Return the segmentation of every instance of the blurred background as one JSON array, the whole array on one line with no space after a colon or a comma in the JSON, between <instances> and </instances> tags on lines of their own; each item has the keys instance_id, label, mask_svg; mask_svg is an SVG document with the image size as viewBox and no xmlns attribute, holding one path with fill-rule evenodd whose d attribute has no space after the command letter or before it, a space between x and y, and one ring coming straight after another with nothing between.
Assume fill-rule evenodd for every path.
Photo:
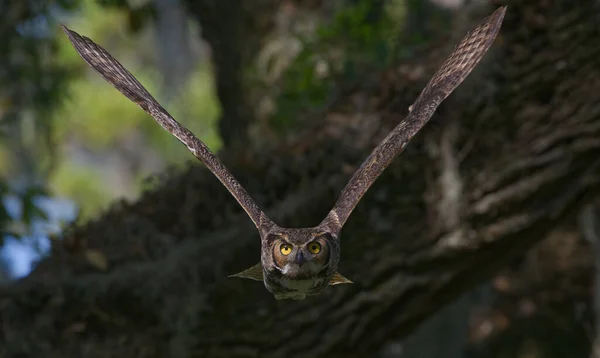
<instances>
[{"instance_id":1,"label":"blurred background","mask_svg":"<svg viewBox=\"0 0 600 358\"><path fill-rule=\"evenodd\" d=\"M199 25L189 19L181 4L175 1L151 2L93 1L53 1L3 2L2 95L2 139L0 148L3 203L0 219L5 230L3 255L7 275L11 277L23 276L29 272L32 260L48 250L47 235L58 232L67 224L79 219L85 221L105 210L112 201L120 198L136 200L144 185L144 180L170 166L179 166L189 159L189 153L142 112L90 70L73 49L57 24L62 23L102 44L131 70L170 110L174 116L196 133L211 148L217 152L221 144L215 125L219 112L209 60L209 50L198 35Z\"/></svg>"},{"instance_id":2,"label":"blurred background","mask_svg":"<svg viewBox=\"0 0 600 358\"><path fill-rule=\"evenodd\" d=\"M122 62L179 121L189 128L215 152L226 149L231 160L244 162L252 169L252 159L238 159L248 150L265 151L298 139L299 128L313 125L313 120L357 89L378 86L364 79L366 74L383 73L392 66L415 57L442 35L450 33L455 44L474 22L502 4L480 0L298 0L233 2L229 11L211 1L149 0L0 0L0 225L1 240L0 279L6 286L25 277L52 252L52 242L60 239L65 232L94 221L121 203L133 203L149 192L160 190L162 173L184 172L197 165L182 145L89 68L75 52L58 25L62 24L96 41ZM370 357L499 357L590 357L595 339L594 314L594 272L600 272L599 220L600 212L594 205L587 205L530 250L514 256L483 283L461 295L403 337L391 339ZM366 137L374 131L348 117L330 118L326 127L316 129L341 134L349 125ZM103 267L107 258L95 251L86 257L94 266ZM530 1L543 8L555 6L550 2ZM281 189L266 183L257 183L276 193ZM282 173L281 181L299 179ZM245 25L243 39L235 30ZM366 107L357 96L353 105ZM421 76L413 71L405 76Z\"/></svg>"}]
</instances>

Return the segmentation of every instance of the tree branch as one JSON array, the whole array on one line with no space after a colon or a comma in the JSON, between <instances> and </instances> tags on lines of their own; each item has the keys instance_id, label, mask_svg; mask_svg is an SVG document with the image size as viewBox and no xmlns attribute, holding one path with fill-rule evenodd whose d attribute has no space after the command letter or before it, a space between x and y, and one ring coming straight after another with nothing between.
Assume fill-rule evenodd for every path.
<instances>
[{"instance_id":1,"label":"tree branch","mask_svg":"<svg viewBox=\"0 0 600 358\"><path fill-rule=\"evenodd\" d=\"M206 170L196 168L165 181L162 187L145 195L138 203L117 206L97 221L75 229L54 246L54 254L26 280L1 290L0 309L2 328L0 354L7 356L30 355L49 357L99 357L105 355L136 357L372 357L384 343L406 336L425 318L499 269L507 259L530 248L559 223L574 215L600 186L600 60L594 54L598 52L597 1L589 0L574 6L567 0L557 1L551 9L542 1L515 1L510 5L502 33L475 82L465 83L463 95L444 104L431 125L408 146L401 159L395 161L368 192L343 231L341 272L356 283L345 287L333 287L320 296L300 302L277 301L258 283L225 278L259 260L259 239L251 224ZM311 226L322 219L350 174L343 168L358 163L371 148L357 146L354 136L325 131L267 154L249 154L248 162L235 164L233 172L265 208L279 225ZM426 213L444 191L434 191L422 178L433 168L441 168L439 157L429 157L423 138L442 148L444 143L472 143L458 150L460 161L447 167L459 174L463 183L457 225L437 224L435 233ZM360 115L382 129L371 142L382 137L407 109L435 66L429 59L424 77L412 82L398 70L393 85L368 94L375 106L358 113L350 100L333 109L323 125L329 127L334 115ZM100 272L84 260L86 249L100 249L111 263L108 272ZM450 138L436 123L459 107L458 130ZM391 90L395 92L395 103L382 103ZM422 58L418 64L405 63L400 66L423 66ZM437 171L431 183L439 183ZM466 96L470 88L476 95Z\"/></svg>"}]
</instances>

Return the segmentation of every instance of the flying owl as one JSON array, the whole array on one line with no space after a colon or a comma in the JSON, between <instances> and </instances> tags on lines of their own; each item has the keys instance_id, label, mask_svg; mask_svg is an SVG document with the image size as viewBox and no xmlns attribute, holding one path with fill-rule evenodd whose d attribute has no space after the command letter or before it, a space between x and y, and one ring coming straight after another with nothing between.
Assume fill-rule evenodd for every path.
<instances>
[{"instance_id":1,"label":"flying owl","mask_svg":"<svg viewBox=\"0 0 600 358\"><path fill-rule=\"evenodd\" d=\"M301 299L321 293L329 286L352 282L337 272L340 255L340 232L351 213L371 185L398 154L402 152L410 140L429 120L441 102L450 95L480 61L491 45L499 30L507 8L502 6L467 34L437 71L409 109L409 113L370 154L350 179L333 208L319 225L309 228L282 228L270 220L229 171L201 140L174 119L153 97L139 81L104 49L89 39L61 25L75 49L86 62L124 95L139 106L188 148L190 152L213 173L236 199L257 227L261 238L261 262L246 270L230 276L263 281L266 288L277 299Z\"/></svg>"}]
</instances>

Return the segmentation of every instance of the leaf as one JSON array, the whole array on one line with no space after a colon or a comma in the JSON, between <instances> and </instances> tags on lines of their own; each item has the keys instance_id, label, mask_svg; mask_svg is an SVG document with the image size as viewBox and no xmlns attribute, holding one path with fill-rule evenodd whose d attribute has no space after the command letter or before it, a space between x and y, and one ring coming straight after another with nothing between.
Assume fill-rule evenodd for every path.
<instances>
[{"instance_id":1,"label":"leaf","mask_svg":"<svg viewBox=\"0 0 600 358\"><path fill-rule=\"evenodd\" d=\"M39 208L35 203L35 198L43 196L48 196L47 190L41 186L33 186L28 188L25 193L22 197L22 205L23 209L22 214L22 219L27 225L31 225L33 220L41 218L46 221L48 220L48 216L46 212Z\"/></svg>"}]
</instances>

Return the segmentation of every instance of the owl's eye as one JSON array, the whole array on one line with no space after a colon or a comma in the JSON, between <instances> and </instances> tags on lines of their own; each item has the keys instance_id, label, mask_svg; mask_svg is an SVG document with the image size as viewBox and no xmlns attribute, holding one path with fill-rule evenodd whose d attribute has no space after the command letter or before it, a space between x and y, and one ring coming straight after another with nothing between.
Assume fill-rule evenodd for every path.
<instances>
[{"instance_id":1,"label":"owl's eye","mask_svg":"<svg viewBox=\"0 0 600 358\"><path fill-rule=\"evenodd\" d=\"M317 242L313 242L308 245L308 247L309 251L313 254L318 254L321 250L321 245Z\"/></svg>"},{"instance_id":2,"label":"owl's eye","mask_svg":"<svg viewBox=\"0 0 600 358\"><path fill-rule=\"evenodd\" d=\"M284 243L280 245L280 251L282 255L286 256L290 254L292 250L292 249L291 245Z\"/></svg>"}]
</instances>

